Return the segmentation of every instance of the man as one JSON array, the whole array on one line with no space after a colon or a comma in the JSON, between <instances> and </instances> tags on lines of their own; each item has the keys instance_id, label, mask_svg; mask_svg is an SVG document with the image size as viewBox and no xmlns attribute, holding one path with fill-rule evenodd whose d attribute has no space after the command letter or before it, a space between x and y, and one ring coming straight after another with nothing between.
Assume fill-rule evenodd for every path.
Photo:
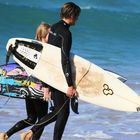
<instances>
[{"instance_id":1,"label":"man","mask_svg":"<svg viewBox=\"0 0 140 140\"><path fill-rule=\"evenodd\" d=\"M79 6L78 6L72 2L69 2L65 4L64 5L61 9L60 15L61 19L61 20L52 26L51 29L52 34L49 34L48 43L56 46L60 48L61 48L61 61L64 74L68 85L67 94L65 95L64 93L60 93L60 91L56 91L51 95L56 97L53 98L54 102L56 102L60 105L63 105L66 101L67 100L75 95L76 91L72 79L71 67L70 60L70 53L72 42L72 35L69 29L70 26L75 25L76 22L79 16L81 10ZM54 135L54 140L58 140L57 138L61 139L62 134L66 123L69 115L69 102L65 105L64 109L61 110L57 118L55 126ZM56 100L58 101L55 101Z\"/></svg>"},{"instance_id":2,"label":"man","mask_svg":"<svg viewBox=\"0 0 140 140\"><path fill-rule=\"evenodd\" d=\"M67 92L66 94L59 91L55 89L52 89L52 97L54 101L55 110L42 118L30 131L24 134L23 133L24 137L23 136L22 140L30 140L32 136L33 133L36 133L37 130L54 121L56 121L54 131L54 136L53 140L61 140L65 127L67 120L69 116L69 99L73 97L75 95L76 91L74 84L72 80L72 76L70 60L70 53L72 42L72 35L69 29L70 26L75 25L76 22L80 14L81 10L79 6L72 2L67 2L69 3L65 3L61 9L60 15L61 19L60 21L53 25L52 25L48 40L48 43L56 46L60 48L61 48L61 57L62 67L67 83L68 87Z\"/></svg>"}]
</instances>

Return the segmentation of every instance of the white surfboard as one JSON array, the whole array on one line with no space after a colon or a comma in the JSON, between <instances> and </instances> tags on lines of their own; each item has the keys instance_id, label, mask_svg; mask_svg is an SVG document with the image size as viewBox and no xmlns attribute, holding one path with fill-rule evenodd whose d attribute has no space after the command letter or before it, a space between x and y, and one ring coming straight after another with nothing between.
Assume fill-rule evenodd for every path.
<instances>
[{"instance_id":1,"label":"white surfboard","mask_svg":"<svg viewBox=\"0 0 140 140\"><path fill-rule=\"evenodd\" d=\"M112 109L121 111L125 111L136 112L140 110L140 98L136 92L130 88L125 84L119 80L114 76L98 66L79 56L71 53L71 60L73 76L73 80L75 81L75 85L77 89L80 99L89 103ZM66 93L68 86L64 75L62 70L61 61L61 55L60 50L58 47L48 44L39 42L35 40L22 38L13 38L8 41L6 48L12 50L14 60L20 65L29 73L50 85L55 88L65 93Z\"/></svg>"}]
</instances>

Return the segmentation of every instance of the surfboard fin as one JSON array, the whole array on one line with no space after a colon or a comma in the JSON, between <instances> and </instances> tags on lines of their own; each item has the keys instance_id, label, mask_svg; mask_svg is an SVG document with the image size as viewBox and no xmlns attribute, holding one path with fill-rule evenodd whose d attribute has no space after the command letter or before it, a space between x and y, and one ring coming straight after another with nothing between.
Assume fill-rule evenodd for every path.
<instances>
[{"instance_id":1,"label":"surfboard fin","mask_svg":"<svg viewBox=\"0 0 140 140\"><path fill-rule=\"evenodd\" d=\"M74 113L79 114L78 109L78 100L77 96L75 96L71 98L71 108Z\"/></svg>"}]
</instances>

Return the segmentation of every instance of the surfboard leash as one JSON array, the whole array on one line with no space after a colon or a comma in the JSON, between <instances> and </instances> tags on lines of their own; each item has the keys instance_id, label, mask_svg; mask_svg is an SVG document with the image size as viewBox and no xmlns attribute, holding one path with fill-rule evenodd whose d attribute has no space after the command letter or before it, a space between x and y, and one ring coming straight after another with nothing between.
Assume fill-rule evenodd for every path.
<instances>
[{"instance_id":1,"label":"surfboard leash","mask_svg":"<svg viewBox=\"0 0 140 140\"><path fill-rule=\"evenodd\" d=\"M8 97L8 98L2 106L0 106L0 109L4 108L5 106L9 101L11 97Z\"/></svg>"},{"instance_id":2,"label":"surfboard leash","mask_svg":"<svg viewBox=\"0 0 140 140\"><path fill-rule=\"evenodd\" d=\"M8 98L2 106L0 106L0 108L4 108L4 106L8 103L11 98L11 96L8 96ZM9 89L7 84L6 83L6 88L9 93L9 90ZM11 94L9 94L9 95L10 95Z\"/></svg>"},{"instance_id":3,"label":"surfboard leash","mask_svg":"<svg viewBox=\"0 0 140 140\"><path fill-rule=\"evenodd\" d=\"M77 88L80 83L83 79L88 73L91 67L91 62L86 72L85 73L77 83L76 88Z\"/></svg>"},{"instance_id":4,"label":"surfboard leash","mask_svg":"<svg viewBox=\"0 0 140 140\"><path fill-rule=\"evenodd\" d=\"M42 125L48 122L52 119L57 115L58 115L61 110L63 109L66 104L70 99L69 97L60 108L57 112L56 110L56 112L53 116L46 120L41 123L37 123L33 124L28 122L24 120L23 121L28 124L31 125L36 125L37 126ZM46 115L48 115L47 113Z\"/></svg>"}]
</instances>

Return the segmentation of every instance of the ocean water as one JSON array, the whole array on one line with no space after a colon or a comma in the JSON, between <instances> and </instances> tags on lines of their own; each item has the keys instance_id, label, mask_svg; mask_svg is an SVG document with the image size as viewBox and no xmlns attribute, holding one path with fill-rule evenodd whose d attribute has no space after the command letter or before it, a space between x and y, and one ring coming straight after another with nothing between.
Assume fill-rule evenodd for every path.
<instances>
[{"instance_id":1,"label":"ocean water","mask_svg":"<svg viewBox=\"0 0 140 140\"><path fill-rule=\"evenodd\" d=\"M76 0L74 2L78 4L82 8L82 12L76 25L70 28L73 34L73 44L72 51L77 54L85 58L103 68L111 70L124 76L128 79L126 83L128 85L140 95L140 51L139 47L140 43L140 0ZM77 140L140 140L140 113L131 113L115 111L93 105L80 101L79 106L79 115L74 114L72 111L63 136L63 140L70 140L68 139ZM47 0L33 0L35 1L27 0L0 0L0 64L4 64L6 52L5 46L9 38L14 37L34 38L36 27L43 21L52 24L59 20L59 12L60 8L67 0L60 0L62 1L54 0L49 1ZM0 97L0 122L1 126L0 131L5 131L13 125L18 120L25 118L26 114L25 109L24 100L10 99L4 97ZM52 140L53 130L54 123L46 127L41 140ZM20 139L19 138L20 131L11 137L10 140Z\"/></svg>"}]
</instances>

